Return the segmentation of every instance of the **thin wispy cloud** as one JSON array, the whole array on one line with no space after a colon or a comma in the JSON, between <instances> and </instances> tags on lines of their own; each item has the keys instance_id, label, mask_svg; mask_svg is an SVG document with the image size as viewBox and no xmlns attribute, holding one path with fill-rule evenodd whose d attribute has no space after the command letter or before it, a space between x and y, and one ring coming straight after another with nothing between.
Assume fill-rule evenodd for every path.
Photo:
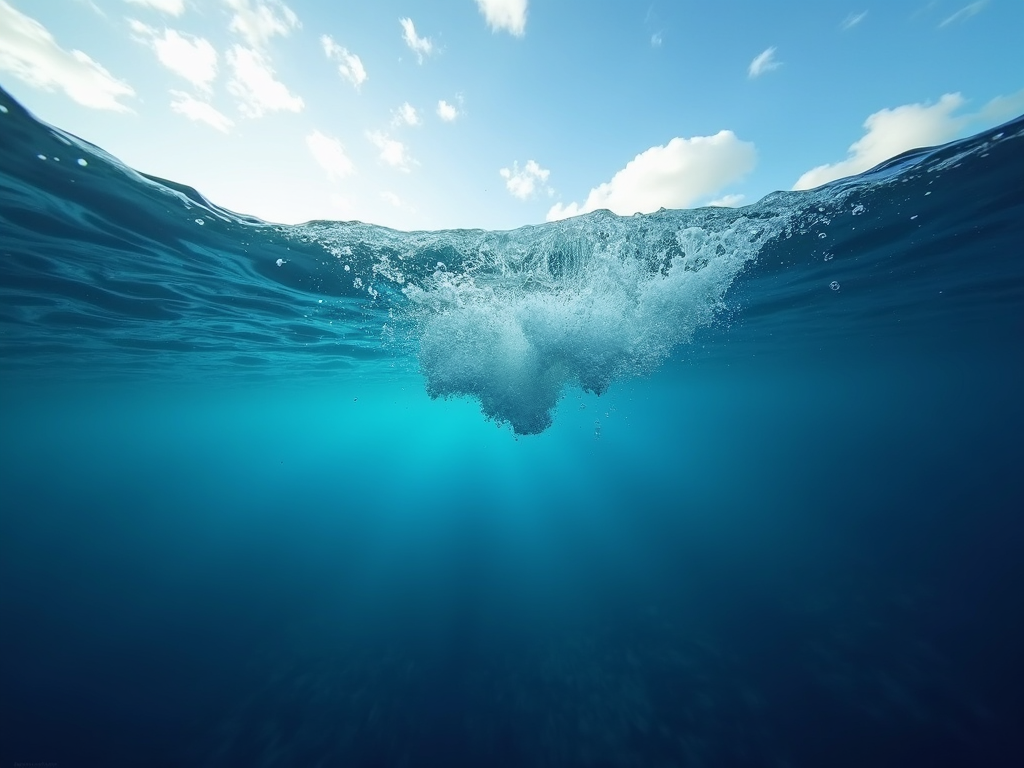
<instances>
[{"instance_id":1,"label":"thin wispy cloud","mask_svg":"<svg viewBox=\"0 0 1024 768\"><path fill-rule=\"evenodd\" d=\"M981 12L988 4L988 0L976 0L976 1L962 8L945 19L939 25L940 28L953 24L965 21Z\"/></svg>"},{"instance_id":2,"label":"thin wispy cloud","mask_svg":"<svg viewBox=\"0 0 1024 768\"><path fill-rule=\"evenodd\" d=\"M408 47L417 55L418 61L422 65L425 56L431 55L433 49L433 43L428 37L420 37L416 32L414 24L411 18L401 18L399 22L403 30L403 38Z\"/></svg>"},{"instance_id":3,"label":"thin wispy cloud","mask_svg":"<svg viewBox=\"0 0 1024 768\"><path fill-rule=\"evenodd\" d=\"M259 49L264 47L273 36L288 36L292 31L301 27L298 17L289 7L278 0L223 0L233 13L228 29L244 38L251 47Z\"/></svg>"},{"instance_id":4,"label":"thin wispy cloud","mask_svg":"<svg viewBox=\"0 0 1024 768\"><path fill-rule=\"evenodd\" d=\"M521 200L526 200L530 198L538 191L545 191L549 194L553 194L546 182L550 174L550 170L542 168L535 160L529 160L521 170L516 161L512 166L500 169L499 174L505 181L507 190L515 197Z\"/></svg>"},{"instance_id":5,"label":"thin wispy cloud","mask_svg":"<svg viewBox=\"0 0 1024 768\"><path fill-rule=\"evenodd\" d=\"M130 4L146 7L176 17L182 15L185 9L184 0L124 0Z\"/></svg>"},{"instance_id":6,"label":"thin wispy cloud","mask_svg":"<svg viewBox=\"0 0 1024 768\"><path fill-rule=\"evenodd\" d=\"M135 91L128 83L115 77L105 68L81 50L64 50L48 30L36 20L19 12L4 0L0 0L0 71L7 72L32 87L47 91L60 90L77 103L90 108L122 112L133 111L120 100L135 96Z\"/></svg>"},{"instance_id":7,"label":"thin wispy cloud","mask_svg":"<svg viewBox=\"0 0 1024 768\"><path fill-rule=\"evenodd\" d=\"M748 68L748 76L751 78L756 78L767 72L777 69L781 66L781 62L777 61L775 57L777 48L773 46L767 49L753 59Z\"/></svg>"},{"instance_id":8,"label":"thin wispy cloud","mask_svg":"<svg viewBox=\"0 0 1024 768\"><path fill-rule=\"evenodd\" d=\"M661 32L659 32L652 35L650 39L650 43L651 47L655 48L659 48L663 43L663 36Z\"/></svg>"},{"instance_id":9,"label":"thin wispy cloud","mask_svg":"<svg viewBox=\"0 0 1024 768\"><path fill-rule=\"evenodd\" d=\"M488 25L495 32L505 30L516 37L524 36L527 17L527 10L528 4L527 0L476 0L479 10L483 14Z\"/></svg>"},{"instance_id":10,"label":"thin wispy cloud","mask_svg":"<svg viewBox=\"0 0 1024 768\"><path fill-rule=\"evenodd\" d=\"M204 123L223 133L229 133L231 128L234 124L232 120L211 106L208 102L197 99L190 94L176 90L171 91L172 100L170 106L173 111L184 116L193 121Z\"/></svg>"},{"instance_id":11,"label":"thin wispy cloud","mask_svg":"<svg viewBox=\"0 0 1024 768\"><path fill-rule=\"evenodd\" d=\"M857 13L850 13L842 22L841 27L844 31L849 30L859 25L868 14L867 10Z\"/></svg>"},{"instance_id":12,"label":"thin wispy cloud","mask_svg":"<svg viewBox=\"0 0 1024 768\"><path fill-rule=\"evenodd\" d=\"M358 92L364 82L368 79L368 75L362 62L358 55L352 53L344 47L339 45L328 35L324 35L320 38L322 47L327 57L338 63L338 71L342 78L350 82Z\"/></svg>"},{"instance_id":13,"label":"thin wispy cloud","mask_svg":"<svg viewBox=\"0 0 1024 768\"><path fill-rule=\"evenodd\" d=\"M332 180L340 180L354 173L355 168L353 163L346 153L340 141L324 134L318 130L314 131L306 136L305 141L308 149L315 160L327 173Z\"/></svg>"}]
</instances>

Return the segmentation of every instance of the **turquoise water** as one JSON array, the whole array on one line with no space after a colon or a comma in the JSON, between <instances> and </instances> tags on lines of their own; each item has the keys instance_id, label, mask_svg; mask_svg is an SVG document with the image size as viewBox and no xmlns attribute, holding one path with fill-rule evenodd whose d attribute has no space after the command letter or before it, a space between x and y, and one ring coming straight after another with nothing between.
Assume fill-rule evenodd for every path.
<instances>
[{"instance_id":1,"label":"turquoise water","mask_svg":"<svg viewBox=\"0 0 1024 768\"><path fill-rule=\"evenodd\" d=\"M187 187L137 174L93 146L39 123L0 92L0 419L0 695L3 761L65 765L326 766L1017 766L1024 758L1024 609L1024 472L1024 264L1024 121L943 147L909 153L869 173L807 193L781 193L741 210L668 211L623 219L604 212L512 232L403 233L351 222L278 227L221 210Z\"/></svg>"}]
</instances>

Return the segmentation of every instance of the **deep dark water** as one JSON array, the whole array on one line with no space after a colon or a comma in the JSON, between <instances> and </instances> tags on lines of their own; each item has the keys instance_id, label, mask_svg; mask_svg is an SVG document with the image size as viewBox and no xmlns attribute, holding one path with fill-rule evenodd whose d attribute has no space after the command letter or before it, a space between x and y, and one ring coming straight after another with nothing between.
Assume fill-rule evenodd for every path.
<instances>
[{"instance_id":1,"label":"deep dark water","mask_svg":"<svg viewBox=\"0 0 1024 768\"><path fill-rule=\"evenodd\" d=\"M162 219L127 226L129 208L81 217L98 233L118 214L117 237L147 243L154 270L168 275L139 311L147 267L119 283L87 266L131 249L93 243L64 219L49 183L0 164L4 306L0 388L0 764L45 763L69 766L1014 766L1024 763L1024 405L1022 199L1020 138L931 175L868 178L843 205L867 208L857 219L833 218L825 262L814 226L772 242L728 287L725 311L645 378L617 377L602 397L568 389L544 433L515 440L467 399L429 400L412 356L400 342L379 351L382 310L331 294L329 275L279 288L254 273L228 285L212 270L185 280L172 258L183 242ZM324 318L303 316L325 296L347 345L323 342ZM906 188L934 180L918 226L909 225ZM54 211L26 224L25 181ZM233 229L207 236L204 247L225 249Z\"/></svg>"}]
</instances>

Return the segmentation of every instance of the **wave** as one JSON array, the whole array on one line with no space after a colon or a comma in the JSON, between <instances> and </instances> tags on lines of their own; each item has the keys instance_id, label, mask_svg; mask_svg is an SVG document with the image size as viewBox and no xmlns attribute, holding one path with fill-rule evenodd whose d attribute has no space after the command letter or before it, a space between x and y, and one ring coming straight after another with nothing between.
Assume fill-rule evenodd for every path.
<instances>
[{"instance_id":1,"label":"wave","mask_svg":"<svg viewBox=\"0 0 1024 768\"><path fill-rule=\"evenodd\" d=\"M419 367L430 397L474 397L486 416L524 435L546 430L561 395L571 386L601 395L616 380L649 374L696 337L741 315L797 325L790 313L841 295L884 268L893 280L924 263L920 242L940 237L943 222L979 216L980 204L1002 217L989 228L1020 222L1023 118L970 139L901 155L862 175L807 192L777 193L742 209L666 210L623 218L606 211L511 231L402 232L357 222L315 222L287 228L221 209L187 186L135 172L87 142L37 121L1 90L3 143L0 153L2 351L10 369L66 371L77 366L125 371L254 372L280 377L317 371L328 376L381 364ZM932 283L922 280L883 291L890 310L930 294ZM943 268L959 270L953 282L962 288L979 277L948 258ZM998 269L1013 282L1021 267L1006 261ZM861 304L864 316L877 315L879 289L873 305ZM893 263L893 243L904 246L904 258ZM1020 282L1002 300L1019 302Z\"/></svg>"}]
</instances>

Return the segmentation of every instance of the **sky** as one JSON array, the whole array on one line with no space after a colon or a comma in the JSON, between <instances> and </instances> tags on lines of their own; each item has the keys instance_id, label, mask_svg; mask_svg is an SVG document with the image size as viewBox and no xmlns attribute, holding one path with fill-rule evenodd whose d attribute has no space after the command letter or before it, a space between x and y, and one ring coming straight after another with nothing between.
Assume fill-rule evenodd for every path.
<instances>
[{"instance_id":1,"label":"sky","mask_svg":"<svg viewBox=\"0 0 1024 768\"><path fill-rule=\"evenodd\" d=\"M283 224L318 219L358 220L406 230L456 228L508 229L606 208L623 215L666 208L752 204L771 191L808 188L867 169L902 151L970 135L1024 113L1024 4L1018 0L757 1L705 2L682 0L374 0L0 0L0 84L38 117L104 148L135 169L191 186L222 207Z\"/></svg>"}]
</instances>

